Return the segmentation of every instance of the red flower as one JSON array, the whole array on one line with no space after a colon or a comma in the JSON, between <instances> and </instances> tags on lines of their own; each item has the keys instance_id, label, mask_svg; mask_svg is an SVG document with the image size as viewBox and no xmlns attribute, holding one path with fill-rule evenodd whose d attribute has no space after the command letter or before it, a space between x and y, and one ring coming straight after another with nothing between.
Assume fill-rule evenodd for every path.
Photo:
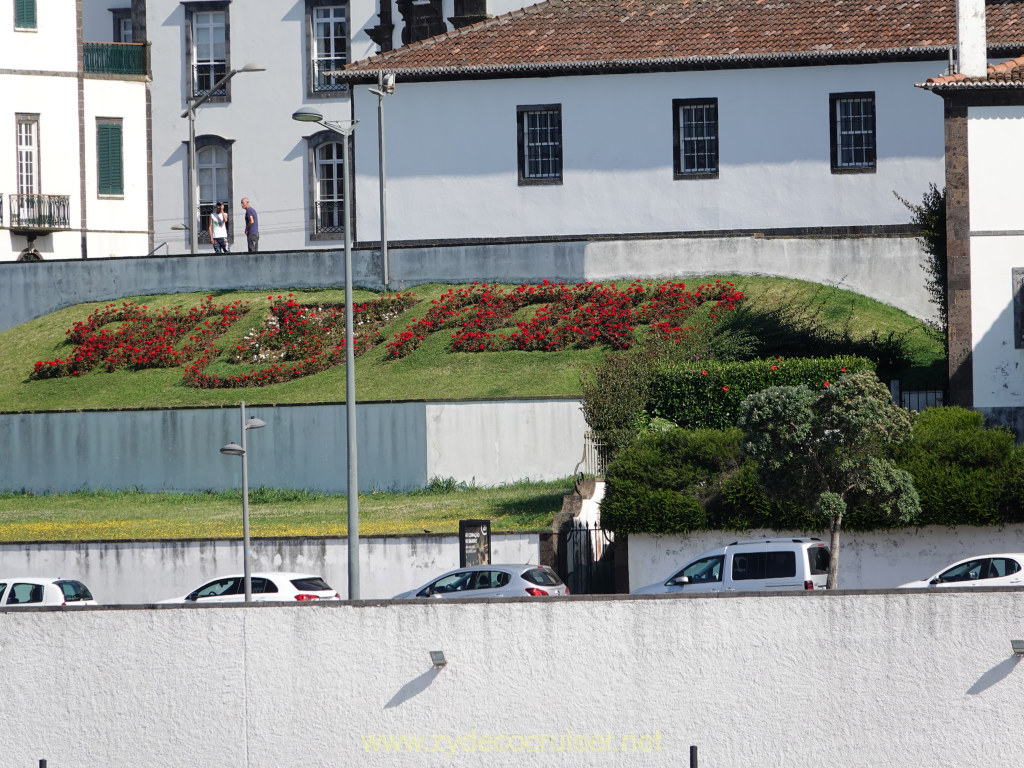
<instances>
[{"instance_id":1,"label":"red flower","mask_svg":"<svg viewBox=\"0 0 1024 768\"><path fill-rule=\"evenodd\" d=\"M727 392L729 391L729 387L727 386L723 386L722 389L723 391Z\"/></svg>"}]
</instances>

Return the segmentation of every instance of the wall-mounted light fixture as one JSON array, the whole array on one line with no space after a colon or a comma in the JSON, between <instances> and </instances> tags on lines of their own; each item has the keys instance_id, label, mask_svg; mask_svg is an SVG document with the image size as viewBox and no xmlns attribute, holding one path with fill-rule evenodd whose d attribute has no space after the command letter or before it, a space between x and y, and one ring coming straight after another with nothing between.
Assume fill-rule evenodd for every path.
<instances>
[{"instance_id":1,"label":"wall-mounted light fixture","mask_svg":"<svg viewBox=\"0 0 1024 768\"><path fill-rule=\"evenodd\" d=\"M1011 645L1013 653L1019 656L1024 656L1024 640L1018 639L1011 639Z\"/></svg>"},{"instance_id":2,"label":"wall-mounted light fixture","mask_svg":"<svg viewBox=\"0 0 1024 768\"><path fill-rule=\"evenodd\" d=\"M436 667L439 668L446 666L447 662L443 651L430 651L429 653L432 664Z\"/></svg>"}]
</instances>

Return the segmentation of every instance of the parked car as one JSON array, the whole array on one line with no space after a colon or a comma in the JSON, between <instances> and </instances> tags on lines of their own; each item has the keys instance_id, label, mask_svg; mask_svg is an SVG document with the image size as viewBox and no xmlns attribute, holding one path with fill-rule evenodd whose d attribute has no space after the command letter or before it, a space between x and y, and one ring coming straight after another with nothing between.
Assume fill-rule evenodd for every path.
<instances>
[{"instance_id":1,"label":"parked car","mask_svg":"<svg viewBox=\"0 0 1024 768\"><path fill-rule=\"evenodd\" d=\"M327 600L341 600L340 595L321 576L299 573L252 573L251 578L252 601L292 601L307 602ZM186 595L160 601L161 604L182 603L222 603L243 602L245 597L244 582L244 575L238 574L217 578L199 587Z\"/></svg>"},{"instance_id":2,"label":"parked car","mask_svg":"<svg viewBox=\"0 0 1024 768\"><path fill-rule=\"evenodd\" d=\"M97 604L90 591L82 582L72 579L32 577L0 578L0 608L46 606L84 606Z\"/></svg>"},{"instance_id":3,"label":"parked car","mask_svg":"<svg viewBox=\"0 0 1024 768\"><path fill-rule=\"evenodd\" d=\"M521 596L549 596L568 595L569 591L556 572L548 566L527 564L515 565L486 564L450 571L418 588L395 595L394 599L437 598L476 598Z\"/></svg>"},{"instance_id":4,"label":"parked car","mask_svg":"<svg viewBox=\"0 0 1024 768\"><path fill-rule=\"evenodd\" d=\"M705 552L665 580L633 590L631 594L692 593L715 591L750 591L809 590L825 588L831 555L828 546L816 538L779 538L739 541Z\"/></svg>"},{"instance_id":5,"label":"parked car","mask_svg":"<svg viewBox=\"0 0 1024 768\"><path fill-rule=\"evenodd\" d=\"M980 587L1024 585L1024 572L1021 567L1024 562L1024 553L1000 553L972 557L953 563L929 578L900 585L900 588L955 587Z\"/></svg>"}]
</instances>

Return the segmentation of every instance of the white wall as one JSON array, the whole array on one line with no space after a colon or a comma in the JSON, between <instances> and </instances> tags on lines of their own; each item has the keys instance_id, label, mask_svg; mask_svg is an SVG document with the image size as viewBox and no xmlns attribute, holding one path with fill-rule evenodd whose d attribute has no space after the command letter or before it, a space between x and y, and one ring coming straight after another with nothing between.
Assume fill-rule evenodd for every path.
<instances>
[{"instance_id":1,"label":"white wall","mask_svg":"<svg viewBox=\"0 0 1024 768\"><path fill-rule=\"evenodd\" d=\"M1015 189L1024 171L1024 106L972 108L968 114L968 136L970 203L972 307L971 316L973 345L974 405L981 408L1024 407L1024 350L1016 347L1014 336L1012 269L1024 267L1024 235L1024 211L1006 191Z\"/></svg>"},{"instance_id":2,"label":"white wall","mask_svg":"<svg viewBox=\"0 0 1024 768\"><path fill-rule=\"evenodd\" d=\"M885 589L932 576L945 566L963 558L996 552L1024 552L1024 525L1010 525L1002 528L984 527L968 527L948 528L935 526L866 532L847 531L841 533L839 564L839 587L845 589ZM738 540L769 537L816 536L827 542L827 532L781 532L762 530L754 530L743 533L714 531L700 532L685 536L656 536L648 534L629 535L629 561L630 589L665 580L705 551Z\"/></svg>"},{"instance_id":3,"label":"white wall","mask_svg":"<svg viewBox=\"0 0 1024 768\"><path fill-rule=\"evenodd\" d=\"M53 72L66 72L75 73L77 69L77 16L75 0L36 0L36 29L14 29L14 0L0 0L0 69L20 69Z\"/></svg>"},{"instance_id":4,"label":"white wall","mask_svg":"<svg viewBox=\"0 0 1024 768\"><path fill-rule=\"evenodd\" d=\"M913 63L412 83L398 82L395 94L386 99L388 226L392 239L524 236L907 224L909 213L892 193L918 201L930 183L943 180L942 103L912 86L943 69L940 62ZM876 173L833 175L830 171L828 104L830 92L875 91L877 114L878 164ZM718 97L721 177L709 180L674 180L672 165L672 98ZM563 184L525 187L517 184L516 106L551 103L562 105L564 159ZM353 91L358 126L355 161L360 239L377 232L377 98L360 86Z\"/></svg>"},{"instance_id":5,"label":"white wall","mask_svg":"<svg viewBox=\"0 0 1024 768\"><path fill-rule=\"evenodd\" d=\"M242 549L240 540L209 540L201 541L150 541L0 544L0 578L28 576L76 578L84 582L101 605L147 603L182 596L214 578L242 572ZM434 577L460 566L459 536L434 534L413 536L364 536L360 538L360 594L363 599L388 599L398 593L417 587ZM348 551L347 538L255 538L251 540L252 571L310 572L320 575L344 597L348 594ZM540 561L538 533L493 534L492 539L492 563L536 563Z\"/></svg>"},{"instance_id":6,"label":"white wall","mask_svg":"<svg viewBox=\"0 0 1024 768\"><path fill-rule=\"evenodd\" d=\"M686 766L691 745L698 746L701 766L828 764L832 768L977 765L1015 766L1024 752L1024 731L1014 725L1024 667L1010 652L1010 638L1020 638L1024 591L983 591L966 594L813 594L720 598L629 598L361 604L211 608L36 610L0 613L0 753L10 766L35 766L41 758L60 768L129 765L214 765L226 768L370 766ZM377 736L421 740L420 750L384 753ZM442 649L448 663L441 671L432 667L427 653Z\"/></svg>"}]
</instances>

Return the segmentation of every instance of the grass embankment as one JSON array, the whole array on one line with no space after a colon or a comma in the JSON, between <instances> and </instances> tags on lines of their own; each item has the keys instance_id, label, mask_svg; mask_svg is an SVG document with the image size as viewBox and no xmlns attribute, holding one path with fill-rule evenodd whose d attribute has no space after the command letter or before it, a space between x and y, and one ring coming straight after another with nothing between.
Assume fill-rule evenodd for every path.
<instances>
[{"instance_id":1,"label":"grass embankment","mask_svg":"<svg viewBox=\"0 0 1024 768\"><path fill-rule=\"evenodd\" d=\"M227 406L243 400L252 405L342 402L345 394L344 365L275 385L240 389L200 389L185 385L182 368L105 372L101 367L81 376L32 381L28 378L36 361L68 358L72 350L65 331L110 301L67 308L0 333L0 412ZM557 396L578 397L581 393L580 372L603 358L604 348L550 352L450 352L451 330L432 333L415 352L402 359L388 360L383 342L356 359L356 389L360 401L447 400ZM156 494L110 492L42 496L0 495L0 541L240 537L240 494ZM902 311L848 291L781 278L727 276L747 297L746 307L767 314L782 307L787 320L857 339L891 333L903 338L910 361L901 374L907 387L941 387L945 363L941 343L918 321ZM496 530L548 529L572 482L521 484L491 489L468 489L453 493L371 494L360 498L361 534L392 534L456 531L459 518L491 518ZM336 536L345 534L346 504L345 497L258 489L252 493L252 536ZM251 311L215 342L228 350L261 324L275 296L291 294L299 304L343 302L343 290L230 291L211 294L217 304L249 300ZM422 285L411 290L420 301L381 329L385 341L428 312L432 301L451 289L449 285ZM123 298L153 308L199 305L207 293ZM210 367L226 377L232 375L232 366L217 360ZM536 305L520 310L512 320L530 320ZM716 278L680 278L692 288ZM377 297L372 292L354 291L358 303ZM697 311L691 324L699 325L709 307ZM647 328L636 328L636 339L643 340Z\"/></svg>"},{"instance_id":2,"label":"grass embankment","mask_svg":"<svg viewBox=\"0 0 1024 768\"><path fill-rule=\"evenodd\" d=\"M36 496L16 493L0 493L0 542L241 538L241 492L188 494L182 493L155 494L132 491L100 491ZM376 492L359 496L360 535L393 535L458 532L459 519L492 519L494 532L550 530L554 513L561 509L563 496L573 491L572 479L539 483L519 483L493 488L457 487L435 482L434 488L404 494ZM341 537L347 535L347 501L345 496L258 488L250 491L250 531L252 537Z\"/></svg>"}]
</instances>

